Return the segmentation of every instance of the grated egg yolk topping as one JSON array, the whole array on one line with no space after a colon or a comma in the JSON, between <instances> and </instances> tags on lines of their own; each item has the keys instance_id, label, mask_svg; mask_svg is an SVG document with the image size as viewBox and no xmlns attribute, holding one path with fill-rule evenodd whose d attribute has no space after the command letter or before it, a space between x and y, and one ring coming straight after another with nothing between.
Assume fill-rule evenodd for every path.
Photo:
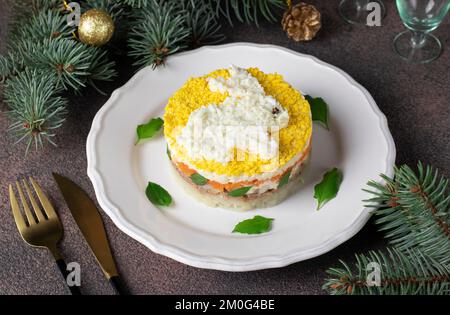
<instances>
[{"instance_id":1,"label":"grated egg yolk topping","mask_svg":"<svg viewBox=\"0 0 450 315\"><path fill-rule=\"evenodd\" d=\"M190 78L169 100L165 110L164 119L164 133L173 157L179 161L187 163L196 169L201 171L230 176L239 176L243 175L250 176L273 170L274 167L278 168L282 167L296 155L306 149L312 133L312 123L310 106L300 93L283 80L282 76L278 74L266 74L257 68L248 68L247 71L258 80L267 95L273 96L289 113L289 123L287 127L280 130L279 137L279 155L275 164L273 159L267 160L245 153L245 159L233 159L226 163L203 159L192 159L187 153L184 147L178 144L176 140L183 128L187 123L192 112L200 107L212 104L221 104L227 97L229 93L212 92L208 85L207 78L223 77L228 78L230 73L225 69L217 70L207 75L196 78Z\"/></svg>"}]
</instances>

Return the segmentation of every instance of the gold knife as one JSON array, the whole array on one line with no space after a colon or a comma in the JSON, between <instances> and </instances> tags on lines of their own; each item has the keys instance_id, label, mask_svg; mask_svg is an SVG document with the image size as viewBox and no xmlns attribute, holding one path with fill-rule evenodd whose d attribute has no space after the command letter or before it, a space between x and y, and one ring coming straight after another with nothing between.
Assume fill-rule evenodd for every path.
<instances>
[{"instance_id":1,"label":"gold knife","mask_svg":"<svg viewBox=\"0 0 450 315\"><path fill-rule=\"evenodd\" d=\"M103 271L105 275L119 294L126 294L120 279L118 273L110 248L102 220L97 208L94 203L83 189L69 179L56 173L52 174L76 222Z\"/></svg>"}]
</instances>

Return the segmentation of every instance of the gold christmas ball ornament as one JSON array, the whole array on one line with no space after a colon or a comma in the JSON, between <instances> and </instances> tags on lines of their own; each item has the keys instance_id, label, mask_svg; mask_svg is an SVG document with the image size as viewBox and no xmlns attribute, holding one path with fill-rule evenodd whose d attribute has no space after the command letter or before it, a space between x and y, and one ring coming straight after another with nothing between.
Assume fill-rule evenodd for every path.
<instances>
[{"instance_id":1,"label":"gold christmas ball ornament","mask_svg":"<svg viewBox=\"0 0 450 315\"><path fill-rule=\"evenodd\" d=\"M288 10L284 14L282 21L282 25L288 36L295 41L309 41L314 38L321 27L321 14L315 6L301 2L294 6L290 6Z\"/></svg>"},{"instance_id":2,"label":"gold christmas ball ornament","mask_svg":"<svg viewBox=\"0 0 450 315\"><path fill-rule=\"evenodd\" d=\"M78 35L81 42L88 45L96 46L100 46L106 44L112 37L115 29L113 20L110 15L106 12L102 10L96 9L91 9L82 14L78 28Z\"/></svg>"}]
</instances>

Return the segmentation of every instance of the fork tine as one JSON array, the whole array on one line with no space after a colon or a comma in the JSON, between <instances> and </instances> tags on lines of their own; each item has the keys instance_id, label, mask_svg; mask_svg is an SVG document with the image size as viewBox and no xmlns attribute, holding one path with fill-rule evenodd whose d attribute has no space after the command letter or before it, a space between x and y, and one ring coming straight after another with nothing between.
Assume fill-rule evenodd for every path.
<instances>
[{"instance_id":1,"label":"fork tine","mask_svg":"<svg viewBox=\"0 0 450 315\"><path fill-rule=\"evenodd\" d=\"M13 189L13 187L10 183L9 188L9 190L10 202L14 218L16 225L20 232L20 234L23 230L27 228L25 221L20 211L20 208Z\"/></svg>"},{"instance_id":2,"label":"fork tine","mask_svg":"<svg viewBox=\"0 0 450 315\"><path fill-rule=\"evenodd\" d=\"M53 207L47 197L43 192L41 188L37 182L31 177L30 176L30 181L37 195L46 214L48 218L57 218L57 215Z\"/></svg>"},{"instance_id":3,"label":"fork tine","mask_svg":"<svg viewBox=\"0 0 450 315\"><path fill-rule=\"evenodd\" d=\"M29 226L33 225L37 223L30 209L27 201L24 195L21 187L19 183L19 182L16 181L16 185L20 198L22 204L28 223Z\"/></svg>"},{"instance_id":4,"label":"fork tine","mask_svg":"<svg viewBox=\"0 0 450 315\"><path fill-rule=\"evenodd\" d=\"M26 191L27 191L28 196L33 208L39 223L40 222L45 221L45 217L44 217L42 212L39 207L33 195L32 194L27 182L25 181L27 180L22 180L24 186Z\"/></svg>"}]
</instances>

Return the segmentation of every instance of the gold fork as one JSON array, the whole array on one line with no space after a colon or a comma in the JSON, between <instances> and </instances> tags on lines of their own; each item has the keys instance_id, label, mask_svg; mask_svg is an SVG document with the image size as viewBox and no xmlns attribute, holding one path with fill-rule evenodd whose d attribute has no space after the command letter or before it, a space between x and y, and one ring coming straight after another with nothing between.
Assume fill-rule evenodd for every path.
<instances>
[{"instance_id":1,"label":"gold fork","mask_svg":"<svg viewBox=\"0 0 450 315\"><path fill-rule=\"evenodd\" d=\"M29 179L40 202L42 208L39 207L26 180L21 180L29 201L32 206L33 212L30 208L20 184L16 180L16 186L25 216L25 218L22 214L12 185L9 185L9 193L12 210L17 227L21 235L25 242L34 247L46 248L52 253L61 272L67 284L67 278L69 274L66 264L57 248L57 244L62 237L63 229L59 219L53 207L44 193L36 181L30 177ZM68 286L73 295L79 295L80 293L78 286Z\"/></svg>"}]
</instances>

